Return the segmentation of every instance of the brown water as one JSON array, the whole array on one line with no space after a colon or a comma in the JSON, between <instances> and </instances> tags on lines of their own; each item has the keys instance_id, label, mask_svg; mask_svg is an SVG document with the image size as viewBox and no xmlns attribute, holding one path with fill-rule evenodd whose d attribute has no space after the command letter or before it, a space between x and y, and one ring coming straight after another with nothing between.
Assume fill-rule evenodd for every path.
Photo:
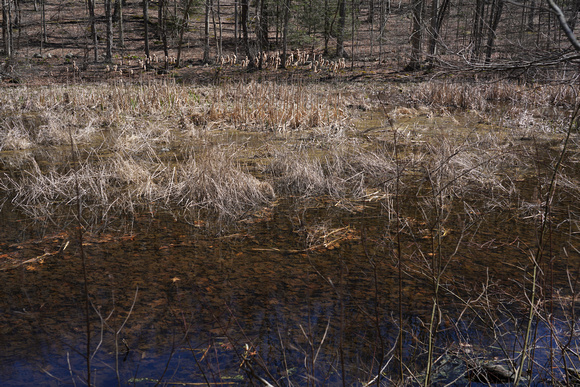
<instances>
[{"instance_id":1,"label":"brown water","mask_svg":"<svg viewBox=\"0 0 580 387\"><path fill-rule=\"evenodd\" d=\"M94 385L143 385L191 383L227 385L263 384L259 378L276 385L363 385L381 374L381 385L390 385L397 377L396 341L399 334L399 293L402 299L404 363L409 384L418 384L424 376L438 256L442 257L436 334L434 384L468 384L467 365L494 359L508 365L518 358L528 313L527 302L539 229L537 179L518 171L533 168L523 165L512 170L519 191L500 202L470 195L445 204L449 217L443 222L441 252L435 248L433 216L417 203L428 195L414 186L402 190L400 226L387 211L392 195L346 208L327 198L305 200L281 199L247 221L224 225L199 221L189 224L170 214L143 214L135 218L107 218L107 223L83 234L88 276L91 376ZM87 344L84 284L79 241L73 219L26 219L7 202L0 212L0 385L84 385L87 375ZM553 314L557 335L552 336L545 323L537 323L534 385L547 384L552 368L556 378L563 379L562 355L567 353L566 365L579 364L578 358L557 346L566 342L572 351L580 347L573 325L578 306L575 297L580 264L577 193L563 184L556 198L541 266L541 315ZM372 146L393 139L380 116L376 124L372 117L361 129L377 127L364 133ZM558 144L546 141L537 148L539 175L547 175L557 153L550 150ZM437 136L413 120L406 132L417 145ZM424 119L439 127L453 124L453 119ZM495 129L469 121L461 123L485 132ZM402 277L399 283L398 235L402 252ZM556 364L551 367L549 353L553 348ZM405 181L419 185L412 172Z\"/></svg>"},{"instance_id":2,"label":"brown water","mask_svg":"<svg viewBox=\"0 0 580 387\"><path fill-rule=\"evenodd\" d=\"M371 380L391 356L397 335L398 270L380 204L369 204L360 213L343 213L323 204L298 211L288 202L282 202L267 216L250 224L239 224L228 233L216 236L205 229L176 221L172 216L143 216L133 220L130 231L117 232L112 226L100 234L84 234L90 298L92 377L95 385L111 385L122 384L150 385L161 379L163 383L222 383L245 384L257 378L246 373L252 371L274 384L337 384L344 378L349 386ZM82 266L74 230L59 231L20 219L7 205L2 212L1 246L5 264L57 252L67 239L71 244L60 254L48 255L42 260L1 271L0 376L3 385L81 385L86 377L86 337ZM526 225L497 215L493 228L486 227L462 244L449 263L442 281L463 300L480 293L482 284L487 283L491 292L516 290L530 268L525 243L533 245L533 231ZM432 285L415 243L408 235L403 235L404 256L403 303L405 330L404 345L407 366L418 375L425 360L426 328L432 308ZM444 292L441 306L444 318L437 337L437 346L452 352L464 345L477 349L479 356L490 357L498 351L484 346L493 342L494 330L481 325L458 299ZM553 269L557 289L566 287L565 268L576 268L580 262L576 254L557 259ZM505 325L495 330L511 334L501 342L506 345L514 342L513 325L500 308L493 313ZM525 310L515 302L505 310L523 318ZM306 231L316 227L328 238L315 240ZM451 232L449 245L451 251L459 237ZM253 358L251 366L240 367L244 357ZM396 361L384 371L393 378Z\"/></svg>"}]
</instances>

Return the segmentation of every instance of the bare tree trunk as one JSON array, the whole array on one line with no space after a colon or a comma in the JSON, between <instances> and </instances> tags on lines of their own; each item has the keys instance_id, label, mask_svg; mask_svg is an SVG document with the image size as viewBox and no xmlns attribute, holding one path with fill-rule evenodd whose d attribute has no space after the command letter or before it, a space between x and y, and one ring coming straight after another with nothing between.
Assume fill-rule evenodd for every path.
<instances>
[{"instance_id":1,"label":"bare tree trunk","mask_svg":"<svg viewBox=\"0 0 580 387\"><path fill-rule=\"evenodd\" d=\"M221 58L223 55L223 37L222 39L223 34L223 30L221 13L220 0L216 0L217 2L217 12L219 28L218 49L218 56Z\"/></svg>"},{"instance_id":2,"label":"bare tree trunk","mask_svg":"<svg viewBox=\"0 0 580 387\"><path fill-rule=\"evenodd\" d=\"M379 13L379 62L383 61L382 60L383 52L383 44L385 28L386 24L387 16L390 11L390 5L389 0L381 0L379 6L380 4Z\"/></svg>"},{"instance_id":3,"label":"bare tree trunk","mask_svg":"<svg viewBox=\"0 0 580 387\"><path fill-rule=\"evenodd\" d=\"M578 16L579 11L580 13L580 0L574 0L572 11L571 15L567 22L568 26L572 32L575 28L577 22Z\"/></svg>"},{"instance_id":4,"label":"bare tree trunk","mask_svg":"<svg viewBox=\"0 0 580 387\"><path fill-rule=\"evenodd\" d=\"M430 31L429 50L429 55L433 57L436 53L438 35L437 30L437 17L438 11L440 4L440 0L432 0L431 5Z\"/></svg>"},{"instance_id":5,"label":"bare tree trunk","mask_svg":"<svg viewBox=\"0 0 580 387\"><path fill-rule=\"evenodd\" d=\"M440 32L445 16L449 7L450 0L432 0L431 17L431 33L429 49L429 53L431 57L437 55L437 45L439 40Z\"/></svg>"},{"instance_id":6,"label":"bare tree trunk","mask_svg":"<svg viewBox=\"0 0 580 387\"><path fill-rule=\"evenodd\" d=\"M167 30L166 20L167 6L166 0L159 0L158 6L159 6L158 14L159 18L158 22L160 35L162 40L165 59L165 67L168 68L168 61L169 53L168 49Z\"/></svg>"},{"instance_id":7,"label":"bare tree trunk","mask_svg":"<svg viewBox=\"0 0 580 387\"><path fill-rule=\"evenodd\" d=\"M256 2L256 35L257 51L258 65L258 69L262 69L263 54L263 49L262 44L263 40L262 33L262 16L263 4L264 0L260 0Z\"/></svg>"},{"instance_id":8,"label":"bare tree trunk","mask_svg":"<svg viewBox=\"0 0 580 387\"><path fill-rule=\"evenodd\" d=\"M176 63L177 67L181 67L181 57L183 42L184 33L188 26L189 17L189 13L192 6L194 0L188 0L187 2L179 28L179 39L178 43Z\"/></svg>"},{"instance_id":9,"label":"bare tree trunk","mask_svg":"<svg viewBox=\"0 0 580 387\"><path fill-rule=\"evenodd\" d=\"M486 55L485 64L490 62L498 26L502 13L504 2L504 0L493 0L492 7L490 14L489 30L486 48Z\"/></svg>"},{"instance_id":10,"label":"bare tree trunk","mask_svg":"<svg viewBox=\"0 0 580 387\"><path fill-rule=\"evenodd\" d=\"M209 36L210 25L209 27L210 22L209 18L210 14L211 0L206 0L205 3L204 29L204 46L203 63L209 63L210 59L210 34Z\"/></svg>"},{"instance_id":11,"label":"bare tree trunk","mask_svg":"<svg viewBox=\"0 0 580 387\"><path fill-rule=\"evenodd\" d=\"M287 40L289 20L290 16L290 12L291 0L285 0L284 13L283 31L282 36L282 56L281 65L284 69L287 59Z\"/></svg>"},{"instance_id":12,"label":"bare tree trunk","mask_svg":"<svg viewBox=\"0 0 580 387\"><path fill-rule=\"evenodd\" d=\"M106 21L107 19L106 28L106 49L105 60L108 64L112 62L113 33L113 29L112 6L112 0L105 0L104 2Z\"/></svg>"},{"instance_id":13,"label":"bare tree trunk","mask_svg":"<svg viewBox=\"0 0 580 387\"><path fill-rule=\"evenodd\" d=\"M21 24L20 26L21 20L21 12L20 1L18 0L12 0L14 4L14 15L13 19L14 21L13 23L16 28L20 31L22 28Z\"/></svg>"},{"instance_id":14,"label":"bare tree trunk","mask_svg":"<svg viewBox=\"0 0 580 387\"><path fill-rule=\"evenodd\" d=\"M210 10L212 22L214 36L216 51L216 56L218 59L221 58L221 52L220 41L218 33L218 29L216 21L216 13L213 6L213 0L212 0L212 4ZM218 1L220 0L215 0ZM219 14L218 17L219 19Z\"/></svg>"},{"instance_id":15,"label":"bare tree trunk","mask_svg":"<svg viewBox=\"0 0 580 387\"><path fill-rule=\"evenodd\" d=\"M251 60L251 55L250 51L248 33L248 19L249 7L248 0L241 0L241 22L243 39L243 43L245 54Z\"/></svg>"},{"instance_id":16,"label":"bare tree trunk","mask_svg":"<svg viewBox=\"0 0 580 387\"><path fill-rule=\"evenodd\" d=\"M329 42L331 34L331 30L330 9L329 0L324 0L324 51L324 55L328 55L329 46Z\"/></svg>"},{"instance_id":17,"label":"bare tree trunk","mask_svg":"<svg viewBox=\"0 0 580 387\"><path fill-rule=\"evenodd\" d=\"M533 31L534 29L534 21L536 10L536 0L531 0L528 9L528 15L527 30L529 31Z\"/></svg>"},{"instance_id":18,"label":"bare tree trunk","mask_svg":"<svg viewBox=\"0 0 580 387\"><path fill-rule=\"evenodd\" d=\"M235 46L234 53L237 57L238 53L239 40L238 42L239 31L238 28L239 24L239 20L238 9L239 5L238 4L238 0L234 0L234 44Z\"/></svg>"},{"instance_id":19,"label":"bare tree trunk","mask_svg":"<svg viewBox=\"0 0 580 387\"><path fill-rule=\"evenodd\" d=\"M477 0L474 18L474 26L472 32L472 40L471 42L473 46L472 53L472 59L479 60L481 53L481 44L483 37L483 32L485 9L485 0Z\"/></svg>"},{"instance_id":20,"label":"bare tree trunk","mask_svg":"<svg viewBox=\"0 0 580 387\"><path fill-rule=\"evenodd\" d=\"M553 0L547 0L548 3L553 12L555 13L561 28L564 32L569 41L572 45L576 51L580 52L580 43L570 27L567 22L563 13L559 7L558 7Z\"/></svg>"},{"instance_id":21,"label":"bare tree trunk","mask_svg":"<svg viewBox=\"0 0 580 387\"><path fill-rule=\"evenodd\" d=\"M117 20L119 31L119 45L121 48L125 48L124 37L124 20L123 11L124 1L122 0L117 0L115 8L117 11Z\"/></svg>"},{"instance_id":22,"label":"bare tree trunk","mask_svg":"<svg viewBox=\"0 0 580 387\"><path fill-rule=\"evenodd\" d=\"M411 56L409 64L404 68L408 71L413 71L418 69L421 67L422 57L423 29L423 16L425 0L413 0L412 17L412 31L410 39L411 47Z\"/></svg>"},{"instance_id":23,"label":"bare tree trunk","mask_svg":"<svg viewBox=\"0 0 580 387\"><path fill-rule=\"evenodd\" d=\"M46 8L45 6L46 0L41 0L41 13L42 33L42 40L44 43L48 43L48 39L46 25Z\"/></svg>"},{"instance_id":24,"label":"bare tree trunk","mask_svg":"<svg viewBox=\"0 0 580 387\"><path fill-rule=\"evenodd\" d=\"M43 45L48 42L46 26L46 22L45 1L47 0L40 0L41 2L40 6L41 8L41 50L42 52Z\"/></svg>"},{"instance_id":25,"label":"bare tree trunk","mask_svg":"<svg viewBox=\"0 0 580 387\"><path fill-rule=\"evenodd\" d=\"M89 17L90 29L93 42L94 61L97 62L98 60L98 38L96 28L95 5L95 0L88 0Z\"/></svg>"},{"instance_id":26,"label":"bare tree trunk","mask_svg":"<svg viewBox=\"0 0 580 387\"><path fill-rule=\"evenodd\" d=\"M346 0L338 0L339 2L338 7L339 19L337 39L337 46L336 55L339 57L345 57L344 40L345 35L346 13Z\"/></svg>"},{"instance_id":27,"label":"bare tree trunk","mask_svg":"<svg viewBox=\"0 0 580 387\"><path fill-rule=\"evenodd\" d=\"M149 39L149 27L148 6L148 1L150 0L143 0L143 8L144 30L144 49L146 57L146 58L150 58Z\"/></svg>"},{"instance_id":28,"label":"bare tree trunk","mask_svg":"<svg viewBox=\"0 0 580 387\"><path fill-rule=\"evenodd\" d=\"M354 69L355 39L355 11L356 9L355 4L355 0L352 0L351 3L351 56L350 54L351 60L351 70Z\"/></svg>"},{"instance_id":29,"label":"bare tree trunk","mask_svg":"<svg viewBox=\"0 0 580 387\"><path fill-rule=\"evenodd\" d=\"M13 38L12 23L11 8L11 4L10 0L2 0L2 26L4 46L4 54L8 57L13 57Z\"/></svg>"},{"instance_id":30,"label":"bare tree trunk","mask_svg":"<svg viewBox=\"0 0 580 387\"><path fill-rule=\"evenodd\" d=\"M260 27L261 41L262 51L269 51L269 12L267 0L260 0L260 24L259 22Z\"/></svg>"}]
</instances>

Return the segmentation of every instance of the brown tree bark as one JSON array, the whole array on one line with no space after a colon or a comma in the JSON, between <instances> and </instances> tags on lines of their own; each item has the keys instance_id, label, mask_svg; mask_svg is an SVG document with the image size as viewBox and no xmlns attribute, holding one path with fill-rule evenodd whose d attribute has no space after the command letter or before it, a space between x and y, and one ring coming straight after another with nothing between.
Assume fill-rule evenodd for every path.
<instances>
[{"instance_id":1,"label":"brown tree bark","mask_svg":"<svg viewBox=\"0 0 580 387\"><path fill-rule=\"evenodd\" d=\"M422 52L423 38L423 16L425 4L425 0L414 0L412 10L412 32L410 37L411 49L411 56L409 64L404 69L408 71L413 71L421 68L423 56Z\"/></svg>"},{"instance_id":2,"label":"brown tree bark","mask_svg":"<svg viewBox=\"0 0 580 387\"><path fill-rule=\"evenodd\" d=\"M183 43L183 39L185 31L188 27L189 15L190 10L192 6L194 0L187 0L186 6L184 10L183 15L179 28L179 38L178 43L176 63L177 67L181 67L181 58Z\"/></svg>"},{"instance_id":3,"label":"brown tree bark","mask_svg":"<svg viewBox=\"0 0 580 387\"><path fill-rule=\"evenodd\" d=\"M504 0L493 0L491 7L488 36L486 47L486 55L485 62L486 64L490 62L493 51L497 30L502 13L503 10Z\"/></svg>"},{"instance_id":4,"label":"brown tree bark","mask_svg":"<svg viewBox=\"0 0 580 387\"><path fill-rule=\"evenodd\" d=\"M112 5L112 0L105 0L104 2L106 21L107 19L106 26L106 47L105 60L108 64L112 62L113 34L113 28Z\"/></svg>"},{"instance_id":5,"label":"brown tree bark","mask_svg":"<svg viewBox=\"0 0 580 387\"><path fill-rule=\"evenodd\" d=\"M450 0L433 0L431 7L431 33L429 47L429 54L432 58L437 55L437 45L439 40L441 28L449 7Z\"/></svg>"},{"instance_id":6,"label":"brown tree bark","mask_svg":"<svg viewBox=\"0 0 580 387\"><path fill-rule=\"evenodd\" d=\"M205 3L204 26L204 46L203 63L207 64L210 60L210 36L209 32L210 28L210 22L209 18L210 14L211 0L206 0Z\"/></svg>"},{"instance_id":7,"label":"brown tree bark","mask_svg":"<svg viewBox=\"0 0 580 387\"><path fill-rule=\"evenodd\" d=\"M143 9L144 31L144 49L146 57L146 58L150 58L149 39L149 27L148 6L148 1L150 0L143 0Z\"/></svg>"},{"instance_id":8,"label":"brown tree bark","mask_svg":"<svg viewBox=\"0 0 580 387\"><path fill-rule=\"evenodd\" d=\"M338 6L338 10L339 18L338 23L337 44L337 48L336 53L337 57L344 57L346 53L344 46L345 31L346 17L346 0L339 0Z\"/></svg>"},{"instance_id":9,"label":"brown tree bark","mask_svg":"<svg viewBox=\"0 0 580 387\"><path fill-rule=\"evenodd\" d=\"M2 31L4 46L4 54L8 57L13 57L13 41L12 18L11 5L9 0L2 0Z\"/></svg>"},{"instance_id":10,"label":"brown tree bark","mask_svg":"<svg viewBox=\"0 0 580 387\"><path fill-rule=\"evenodd\" d=\"M95 4L95 0L87 0L88 4L89 16L90 29L91 35L93 41L93 45L94 61L97 62L98 60L98 38L96 30Z\"/></svg>"},{"instance_id":11,"label":"brown tree bark","mask_svg":"<svg viewBox=\"0 0 580 387\"><path fill-rule=\"evenodd\" d=\"M290 12L291 0L285 0L284 13L283 29L282 36L282 54L281 67L285 68L285 64L287 59L287 44L288 28L290 16Z\"/></svg>"},{"instance_id":12,"label":"brown tree bark","mask_svg":"<svg viewBox=\"0 0 580 387\"><path fill-rule=\"evenodd\" d=\"M248 19L249 7L248 0L241 0L241 21L240 19L242 30L242 36L245 55L251 60L251 56L249 44L248 31Z\"/></svg>"}]
</instances>

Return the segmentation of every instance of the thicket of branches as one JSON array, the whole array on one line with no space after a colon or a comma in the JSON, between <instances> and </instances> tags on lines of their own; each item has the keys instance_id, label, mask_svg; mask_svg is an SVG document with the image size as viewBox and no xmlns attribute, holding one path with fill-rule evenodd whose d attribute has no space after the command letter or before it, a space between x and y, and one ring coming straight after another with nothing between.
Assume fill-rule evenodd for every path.
<instances>
[{"instance_id":1,"label":"thicket of branches","mask_svg":"<svg viewBox=\"0 0 580 387\"><path fill-rule=\"evenodd\" d=\"M309 56L305 63L314 62L313 54L345 58L362 63L394 64L412 70L438 65L453 68L525 70L573 62L578 59L566 35L574 32L580 10L580 0L560 0L556 5L562 12L558 14L550 1L534 0L510 1L500 0L285 0L145 0L138 2L119 0L88 0L84 3L43 0L2 0L2 51L6 57L40 55L54 49L82 52L85 61L111 63L117 58L136 54L148 59L155 52L168 58L168 65L182 66L185 60L197 59L207 63L240 63L261 68L267 58L264 53L277 52L280 68L291 64L296 49ZM569 27L569 32L561 28L563 22Z\"/></svg>"}]
</instances>

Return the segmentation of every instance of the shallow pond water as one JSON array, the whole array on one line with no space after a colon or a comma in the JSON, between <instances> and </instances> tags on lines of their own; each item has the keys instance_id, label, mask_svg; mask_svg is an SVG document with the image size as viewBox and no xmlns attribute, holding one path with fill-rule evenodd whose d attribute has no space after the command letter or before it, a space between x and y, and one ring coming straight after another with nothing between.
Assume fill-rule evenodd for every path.
<instances>
[{"instance_id":1,"label":"shallow pond water","mask_svg":"<svg viewBox=\"0 0 580 387\"><path fill-rule=\"evenodd\" d=\"M84 385L87 377L87 355L93 385L264 385L363 385L370 382L389 385L398 379L398 341L401 316L404 371L407 385L422 384L428 359L429 327L436 325L433 379L434 385L478 383L477 370L492 361L508 367L517 365L529 311L528 300L541 216L541 200L533 191L553 161L558 142L544 141L536 150L537 166L522 165L509 168L517 191L498 198L472 195L439 198L445 221L436 222L433 208L425 204L429 193L417 188L427 180L422 172L410 171L400 195L400 222L393 218L393 194L370 195L347 207L330 198L282 198L242 222L224 225L198 220L188 223L169 213L141 213L118 219L110 213L106 224L81 234L86 261L91 343L87 343L87 325L80 239L73 219L44 218L33 222L6 202L0 214L0 379L1 385ZM550 378L565 379L564 367L580 363L573 355L580 345L576 330L579 225L574 190L561 186L545 238L537 316L552 316L553 331L536 316L533 385L549 384ZM401 132L412 145L405 157L444 133L449 125L469 127L460 134L478 139L495 128L467 117L398 119ZM362 145L387 152L394 135L381 116L371 118L356 129ZM247 144L243 161L250 166L252 153L268 137L284 144L288 139L277 134L216 133L211 141ZM523 135L500 140L513 143L531 141ZM535 178L527 172L535 167L542 169ZM311 133L305 142L309 145L316 134ZM441 284L436 295L434 283Z\"/></svg>"},{"instance_id":2,"label":"shallow pond water","mask_svg":"<svg viewBox=\"0 0 580 387\"><path fill-rule=\"evenodd\" d=\"M172 216L141 216L132 221L130 231L116 232L113 227L102 233L84 235L91 309L91 377L95 385L136 385L194 383L240 384L257 383L257 376L278 384L337 384L345 377L348 385L362 384L375 378L379 364L386 366L385 377L396 375L393 351L398 333L398 273L395 256L386 241L380 203L369 204L358 213L345 214L320 204L297 212L289 202L281 202L265 217L250 224L238 224L230 233L214 235L194 226L176 221ZM22 257L45 257L0 272L2 287L0 295L0 379L3 385L80 385L86 376L86 333L82 270L75 230L57 231L21 220L6 206L2 213L2 250L5 260L23 261ZM438 348L458 356L489 359L501 352L497 347L485 348L499 331L511 335L501 341L509 347L521 332L511 332L504 310L496 309L498 328L486 330L460 300L478 294L485 283L492 291L505 290L506 297L525 280L526 256L521 245L534 236L517 227L517 222L499 218L494 229L480 232L468 243L462 244L459 253L449 261L444 280L458 297L442 296L443 320L436 340ZM408 257L403 273L404 357L419 381L425 358L426 325L430 318L433 294L430 277L418 257ZM554 287L566 287L566 268L578 266L578 256L554 263ZM306 231L315 227L325 236L315 240ZM409 236L403 236L406 254L412 250ZM511 312L521 316L526 312L514 303ZM63 252L57 253L66 241L71 242ZM459 386L467 380L464 376L457 382Z\"/></svg>"}]
</instances>

